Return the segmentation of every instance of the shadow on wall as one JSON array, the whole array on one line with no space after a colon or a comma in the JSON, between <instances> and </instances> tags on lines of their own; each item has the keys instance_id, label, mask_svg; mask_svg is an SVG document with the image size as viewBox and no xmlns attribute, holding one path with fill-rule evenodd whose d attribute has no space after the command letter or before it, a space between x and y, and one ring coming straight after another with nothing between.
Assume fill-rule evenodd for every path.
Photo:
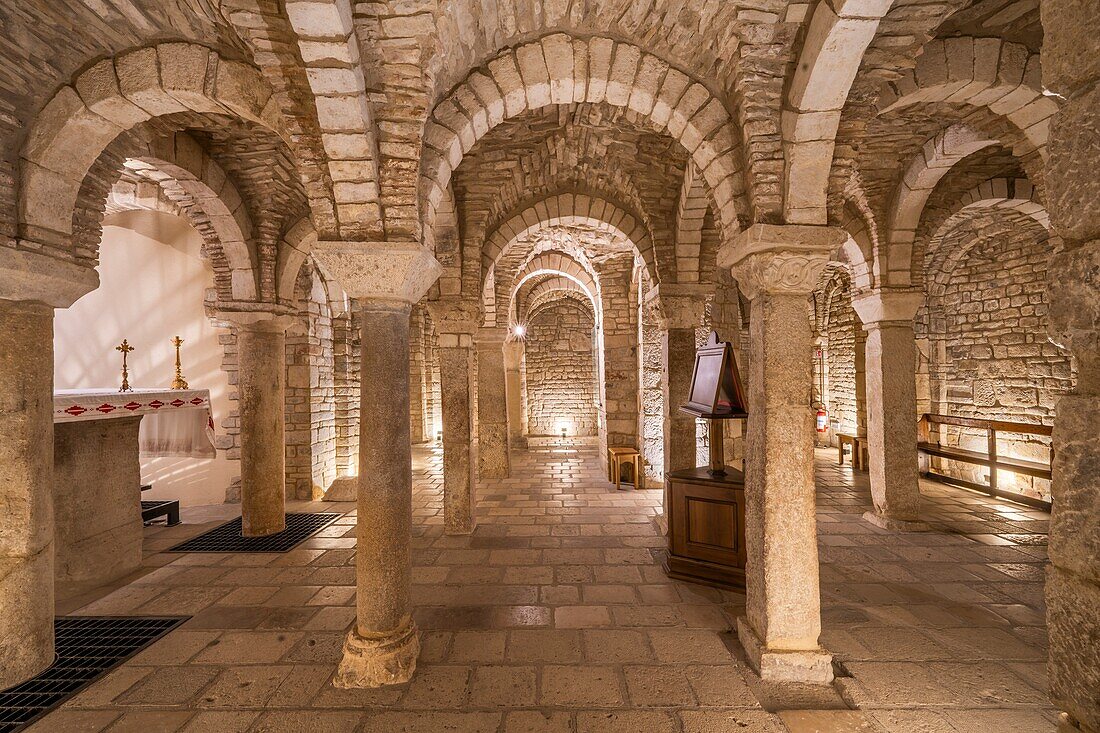
<instances>
[{"instance_id":1,"label":"shadow on wall","mask_svg":"<svg viewBox=\"0 0 1100 733\"><path fill-rule=\"evenodd\" d=\"M132 211L108 216L104 221L99 264L100 287L82 298L69 309L56 311L54 337L55 389L115 389L120 381L120 362L114 348L124 337L136 348L129 356L130 381L134 388L168 388L174 376L174 351L170 340L177 335L185 340L182 351L183 371L192 388L209 389L217 435L231 408L228 378L222 367L223 351L218 336L225 331L212 327L204 309L205 290L213 285L213 273L200 257L201 237L184 219L158 212ZM183 506L222 503L229 483L239 474L238 461L228 459L226 450L219 450L215 459L151 458L142 459L142 480L155 486L144 498L178 498Z\"/></svg>"}]
</instances>

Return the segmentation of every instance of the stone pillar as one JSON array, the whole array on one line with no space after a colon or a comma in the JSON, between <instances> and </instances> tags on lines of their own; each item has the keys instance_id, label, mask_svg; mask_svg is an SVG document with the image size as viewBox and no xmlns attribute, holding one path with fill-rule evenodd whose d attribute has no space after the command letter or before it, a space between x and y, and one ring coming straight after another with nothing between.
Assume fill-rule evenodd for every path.
<instances>
[{"instance_id":1,"label":"stone pillar","mask_svg":"<svg viewBox=\"0 0 1100 733\"><path fill-rule=\"evenodd\" d=\"M913 318L923 299L923 293L912 291L891 291L879 289L853 297L853 307L863 323L867 334L865 351L867 415L871 491L875 509L864 514L867 520L883 528L908 531L927 530L928 526L918 520L919 491L918 476L916 396L915 387L916 352Z\"/></svg>"},{"instance_id":2,"label":"stone pillar","mask_svg":"<svg viewBox=\"0 0 1100 733\"><path fill-rule=\"evenodd\" d=\"M424 333L423 312L418 305L412 309L410 328L410 420L411 440L413 444L421 444L431 441L430 416L428 412L428 385L427 366L424 356Z\"/></svg>"},{"instance_id":3,"label":"stone pillar","mask_svg":"<svg viewBox=\"0 0 1100 733\"><path fill-rule=\"evenodd\" d=\"M54 525L52 492L53 454L53 308L67 307L99 284L95 271L24 250L0 246L0 508L0 689L11 687L40 673L54 661Z\"/></svg>"},{"instance_id":4,"label":"stone pillar","mask_svg":"<svg viewBox=\"0 0 1100 733\"><path fill-rule=\"evenodd\" d=\"M36 675L52 663L54 654L53 616L54 612L54 533L52 487L53 438L52 434L53 308L43 303L0 300L0 439L0 493L4 509L0 516L0 690Z\"/></svg>"},{"instance_id":5,"label":"stone pillar","mask_svg":"<svg viewBox=\"0 0 1100 733\"><path fill-rule=\"evenodd\" d=\"M506 341L503 347L509 439L511 447L527 448L526 427L526 396L523 383L524 342L520 339Z\"/></svg>"},{"instance_id":6,"label":"stone pillar","mask_svg":"<svg viewBox=\"0 0 1100 733\"><path fill-rule=\"evenodd\" d=\"M662 330L663 365L662 376L662 388L664 399L664 444L665 472L693 468L697 465L696 446L696 418L678 409L688 401L696 353L696 329L701 328L704 318L704 301L702 291L695 296L681 292L694 286L658 285L647 296L647 300L654 300L658 303L659 323Z\"/></svg>"},{"instance_id":7,"label":"stone pillar","mask_svg":"<svg viewBox=\"0 0 1100 733\"><path fill-rule=\"evenodd\" d=\"M633 293L634 257L632 253L621 253L607 258L596 265L601 282L601 296L603 363L603 394L606 419L606 445L639 448L638 431L639 419L638 310Z\"/></svg>"},{"instance_id":8,"label":"stone pillar","mask_svg":"<svg viewBox=\"0 0 1100 733\"><path fill-rule=\"evenodd\" d=\"M481 478L505 478L510 474L508 409L506 389L506 372L504 358L505 329L483 329L477 333L478 427L478 473Z\"/></svg>"},{"instance_id":9,"label":"stone pillar","mask_svg":"<svg viewBox=\"0 0 1100 733\"><path fill-rule=\"evenodd\" d=\"M236 327L238 372L237 385L241 448L241 496L242 534L247 537L266 536L285 530L285 347L286 329L293 324L293 318L286 314L258 311L221 311L217 316L232 323Z\"/></svg>"},{"instance_id":10,"label":"stone pillar","mask_svg":"<svg viewBox=\"0 0 1100 733\"><path fill-rule=\"evenodd\" d=\"M1100 583L1100 474L1097 470L1100 443L1100 179L1095 175L1100 165L1100 62L1081 50L1093 48L1100 35L1100 15L1089 0L1044 0L1041 6L1044 35L1042 85L1063 99L1052 120L1045 180L1047 202L1053 227L1065 247L1050 263L1047 293L1050 340L1070 350L1077 362L1077 382L1073 391L1058 400L1054 425L1053 499L1046 594L1050 657L1048 668L1052 700L1064 713L1059 730L1100 733Z\"/></svg>"},{"instance_id":11,"label":"stone pillar","mask_svg":"<svg viewBox=\"0 0 1100 733\"><path fill-rule=\"evenodd\" d=\"M751 361L747 371L748 424L746 441L746 616L737 619L738 637L753 668L765 679L825 684L832 680L831 655L819 646L820 622L819 568L816 529L811 398L812 333L807 302L831 251L840 245L846 236L838 229L809 226L777 226L757 224L720 250L719 265L729 268L750 302Z\"/></svg>"},{"instance_id":12,"label":"stone pillar","mask_svg":"<svg viewBox=\"0 0 1100 733\"><path fill-rule=\"evenodd\" d=\"M409 412L409 317L412 304L421 298L442 270L429 251L414 243L318 242L312 252L350 296L357 299L362 339L360 462L356 535L356 623L344 642L343 657L333 681L338 688L369 688L408 682L413 676L420 647L419 636L410 609L411 562L412 484Z\"/></svg>"},{"instance_id":13,"label":"stone pillar","mask_svg":"<svg viewBox=\"0 0 1100 733\"><path fill-rule=\"evenodd\" d=\"M430 303L430 309L439 334L438 349L440 368L440 398L442 410L444 499L444 532L450 535L463 535L472 533L476 523L475 514L473 464L471 457L472 435L472 377L473 339L480 310L478 303L448 298Z\"/></svg>"}]
</instances>

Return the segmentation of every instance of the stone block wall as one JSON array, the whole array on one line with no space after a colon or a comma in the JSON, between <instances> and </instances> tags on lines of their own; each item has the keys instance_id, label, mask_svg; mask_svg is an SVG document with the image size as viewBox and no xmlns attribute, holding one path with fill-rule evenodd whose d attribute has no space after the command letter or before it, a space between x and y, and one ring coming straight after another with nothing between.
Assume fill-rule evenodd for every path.
<instances>
[{"instance_id":1,"label":"stone block wall","mask_svg":"<svg viewBox=\"0 0 1100 733\"><path fill-rule=\"evenodd\" d=\"M1045 297L1048 264L1055 251L1050 240L1029 228L1001 230L981 239L932 283L929 307L918 315L918 328L931 341L930 390L934 412L959 416L1052 425L1057 399L1072 388L1075 376L1069 354L1047 340L1047 305ZM1044 461L1048 459L1049 438L1001 434L997 451L1002 455ZM999 471L999 486L1049 501L1049 482ZM958 428L941 428L940 437L942 443L982 451L986 450L985 432ZM940 469L969 480L984 482L989 469L942 461Z\"/></svg>"},{"instance_id":2,"label":"stone block wall","mask_svg":"<svg viewBox=\"0 0 1100 733\"><path fill-rule=\"evenodd\" d=\"M288 332L286 339L286 490L288 498L319 499L337 475L337 420L333 323L324 285L315 271L307 265L300 274L298 288L299 324Z\"/></svg>"},{"instance_id":3,"label":"stone block wall","mask_svg":"<svg viewBox=\"0 0 1100 733\"><path fill-rule=\"evenodd\" d=\"M360 332L352 314L337 314L332 320L334 377L336 449L336 462L338 475L358 475L360 377Z\"/></svg>"},{"instance_id":4,"label":"stone block wall","mask_svg":"<svg viewBox=\"0 0 1100 733\"><path fill-rule=\"evenodd\" d=\"M826 382L824 400L828 415L831 442L835 440L831 435L836 432L857 433L865 431L865 396L860 388L862 346L866 338L861 323L851 304L852 295L850 277L845 270L836 270L824 288L823 306L825 310L822 326L825 343L824 351Z\"/></svg>"},{"instance_id":5,"label":"stone block wall","mask_svg":"<svg viewBox=\"0 0 1100 733\"><path fill-rule=\"evenodd\" d=\"M652 485L660 485L664 479L664 397L662 385L662 375L664 367L662 333L653 308L642 308L640 328L640 355L641 389L640 433L642 441L642 452L646 467L646 480Z\"/></svg>"},{"instance_id":6,"label":"stone block wall","mask_svg":"<svg viewBox=\"0 0 1100 733\"><path fill-rule=\"evenodd\" d=\"M591 311L579 301L572 298L564 298L549 304L529 319L525 345L525 363L529 434L534 436L559 435L561 425L566 425L569 436L596 436L598 426L598 385L593 333L594 323Z\"/></svg>"}]
</instances>

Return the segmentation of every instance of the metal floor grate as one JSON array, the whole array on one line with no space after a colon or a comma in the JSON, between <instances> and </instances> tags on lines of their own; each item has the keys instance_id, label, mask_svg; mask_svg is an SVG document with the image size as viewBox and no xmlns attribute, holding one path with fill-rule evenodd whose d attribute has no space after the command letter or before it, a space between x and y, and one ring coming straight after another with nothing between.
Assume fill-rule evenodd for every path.
<instances>
[{"instance_id":1,"label":"metal floor grate","mask_svg":"<svg viewBox=\"0 0 1100 733\"><path fill-rule=\"evenodd\" d=\"M341 513L286 513L286 528L281 532L263 537L245 537L241 535L242 523L240 517L207 532L185 541L171 548L167 552L220 552L247 553L279 553L288 551L340 517Z\"/></svg>"},{"instance_id":2,"label":"metal floor grate","mask_svg":"<svg viewBox=\"0 0 1100 733\"><path fill-rule=\"evenodd\" d=\"M0 693L0 733L19 730L59 706L80 691L184 622L190 617L57 617L55 621L55 661L53 665L34 678Z\"/></svg>"}]
</instances>

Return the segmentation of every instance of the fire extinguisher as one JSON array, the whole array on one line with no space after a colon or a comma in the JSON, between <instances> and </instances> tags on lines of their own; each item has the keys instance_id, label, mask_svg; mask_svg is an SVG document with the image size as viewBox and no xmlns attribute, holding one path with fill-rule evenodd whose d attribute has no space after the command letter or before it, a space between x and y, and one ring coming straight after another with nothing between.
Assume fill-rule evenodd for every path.
<instances>
[{"instance_id":1,"label":"fire extinguisher","mask_svg":"<svg viewBox=\"0 0 1100 733\"><path fill-rule=\"evenodd\" d=\"M820 433L826 432L827 428L827 412L824 406L820 406L816 413L816 431Z\"/></svg>"}]
</instances>

